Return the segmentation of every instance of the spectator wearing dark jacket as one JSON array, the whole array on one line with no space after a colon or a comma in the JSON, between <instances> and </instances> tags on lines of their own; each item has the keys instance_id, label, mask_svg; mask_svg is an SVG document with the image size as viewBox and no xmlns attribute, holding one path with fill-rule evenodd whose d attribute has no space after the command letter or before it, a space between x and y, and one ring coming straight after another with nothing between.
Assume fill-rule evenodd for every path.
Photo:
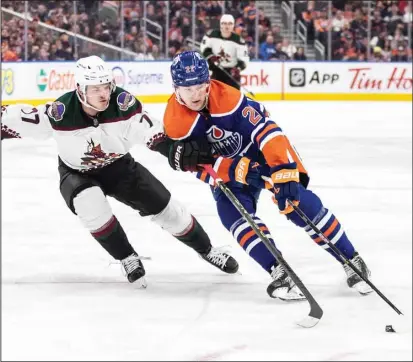
<instances>
[{"instance_id":1,"label":"spectator wearing dark jacket","mask_svg":"<svg viewBox=\"0 0 413 362\"><path fill-rule=\"evenodd\" d=\"M276 44L276 52L274 57L273 58L273 59L277 59L282 61L290 59L287 53L285 53L282 49L282 43L280 42Z\"/></svg>"},{"instance_id":2,"label":"spectator wearing dark jacket","mask_svg":"<svg viewBox=\"0 0 413 362\"><path fill-rule=\"evenodd\" d=\"M295 61L306 61L307 59L306 55L304 53L304 48L302 47L298 47L297 51L298 52L294 53L293 58Z\"/></svg>"}]
</instances>

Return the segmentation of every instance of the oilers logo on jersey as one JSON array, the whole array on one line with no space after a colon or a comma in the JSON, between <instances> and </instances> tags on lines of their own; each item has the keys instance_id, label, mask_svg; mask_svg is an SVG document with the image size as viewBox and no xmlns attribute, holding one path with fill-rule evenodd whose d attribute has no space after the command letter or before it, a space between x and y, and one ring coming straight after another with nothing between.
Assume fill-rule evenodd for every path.
<instances>
[{"instance_id":1,"label":"oilers logo on jersey","mask_svg":"<svg viewBox=\"0 0 413 362\"><path fill-rule=\"evenodd\" d=\"M207 134L207 138L209 142L212 146L215 153L222 156L231 158L237 155L241 149L242 143L242 135L237 132L231 132L226 130L222 130L215 125L208 129Z\"/></svg>"}]
</instances>

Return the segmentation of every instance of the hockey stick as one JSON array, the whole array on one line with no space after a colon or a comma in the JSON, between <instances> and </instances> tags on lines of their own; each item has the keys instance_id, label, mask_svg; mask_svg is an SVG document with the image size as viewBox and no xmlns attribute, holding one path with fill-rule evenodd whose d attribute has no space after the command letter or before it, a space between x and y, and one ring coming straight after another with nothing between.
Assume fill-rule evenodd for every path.
<instances>
[{"instance_id":1,"label":"hockey stick","mask_svg":"<svg viewBox=\"0 0 413 362\"><path fill-rule=\"evenodd\" d=\"M228 198L241 215L248 223L267 248L282 266L306 298L310 305L311 309L309 315L297 323L299 325L306 328L314 327L319 321L323 315L323 311L315 299L289 265L285 260L281 254L268 239L252 218L251 216L232 192L219 177L211 165L201 165L204 169L215 181L220 189Z\"/></svg>"},{"instance_id":2,"label":"hockey stick","mask_svg":"<svg viewBox=\"0 0 413 362\"><path fill-rule=\"evenodd\" d=\"M239 82L230 74L222 67L220 65L216 65L217 67L218 68L229 77L239 86L244 89L247 93L251 94L254 98L256 97L254 93L248 90L248 89L241 85L241 83Z\"/></svg>"},{"instance_id":3,"label":"hockey stick","mask_svg":"<svg viewBox=\"0 0 413 362\"><path fill-rule=\"evenodd\" d=\"M344 264L346 264L351 267L352 270L373 289L382 299L400 315L404 314L386 297L384 295L370 280L366 279L353 263L326 237L316 226L306 215L302 210L291 201L287 199L288 204L293 208L304 222L333 250L336 254L336 255L340 257Z\"/></svg>"}]
</instances>

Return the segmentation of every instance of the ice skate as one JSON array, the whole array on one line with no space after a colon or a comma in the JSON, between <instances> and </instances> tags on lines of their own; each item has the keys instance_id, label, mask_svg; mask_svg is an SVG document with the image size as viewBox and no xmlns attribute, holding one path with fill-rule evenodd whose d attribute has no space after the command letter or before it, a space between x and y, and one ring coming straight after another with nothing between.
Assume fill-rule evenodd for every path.
<instances>
[{"instance_id":1,"label":"ice skate","mask_svg":"<svg viewBox=\"0 0 413 362\"><path fill-rule=\"evenodd\" d=\"M212 265L229 274L235 274L238 270L239 266L236 260L231 256L223 251L222 248L217 248L211 247L208 253L199 254L202 258Z\"/></svg>"},{"instance_id":2,"label":"ice skate","mask_svg":"<svg viewBox=\"0 0 413 362\"><path fill-rule=\"evenodd\" d=\"M343 266L347 276L347 283L349 287L357 290L360 294L365 295L369 294L373 291L371 287L364 281L360 277L349 265L345 264ZM357 268L366 279L370 278L371 273L363 259L361 258L357 252L356 252L353 257L350 261L351 261L353 265Z\"/></svg>"},{"instance_id":3,"label":"ice skate","mask_svg":"<svg viewBox=\"0 0 413 362\"><path fill-rule=\"evenodd\" d=\"M306 299L287 273L280 263L272 269L271 276L274 280L271 282L267 288L267 292L270 297L280 299L284 301L300 301Z\"/></svg>"},{"instance_id":4,"label":"ice skate","mask_svg":"<svg viewBox=\"0 0 413 362\"><path fill-rule=\"evenodd\" d=\"M134 253L122 260L121 259L121 263L125 271L128 281L131 283L137 282L140 287L145 288L147 287L145 276L145 270L139 256L135 253Z\"/></svg>"}]
</instances>

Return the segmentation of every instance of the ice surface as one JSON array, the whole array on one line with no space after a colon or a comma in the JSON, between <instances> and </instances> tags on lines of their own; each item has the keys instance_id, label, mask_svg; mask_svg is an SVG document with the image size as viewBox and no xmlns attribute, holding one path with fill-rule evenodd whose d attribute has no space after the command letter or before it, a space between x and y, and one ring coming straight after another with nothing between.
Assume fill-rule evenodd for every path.
<instances>
[{"instance_id":1,"label":"ice surface","mask_svg":"<svg viewBox=\"0 0 413 362\"><path fill-rule=\"evenodd\" d=\"M112 199L110 203L137 251L153 259L145 262L149 287L142 291L128 283L120 270L68 209L59 193L54 141L6 140L2 144L2 360L194 360L198 361L255 360L412 360L412 105L408 103L266 102L273 116L298 149L311 176L311 186L344 225L348 235L371 268L375 285L406 314L401 318L375 294L364 297L347 288L343 269L331 256L312 242L303 230L296 227L279 214L268 193L261 195L258 214L267 224L285 257L324 309L324 318L312 329L299 328L295 323L310 311L307 303L288 304L268 298L265 291L270 278L236 243L220 223L208 187L188 174L172 171L162 156L137 146L132 154L166 184L176 198L185 203L210 234L215 246L231 245L232 254L239 260L241 275L226 275L201 260L195 253L129 208ZM161 116L164 105L147 105L148 110ZM385 333L386 324L392 324L397 333Z\"/></svg>"}]
</instances>

